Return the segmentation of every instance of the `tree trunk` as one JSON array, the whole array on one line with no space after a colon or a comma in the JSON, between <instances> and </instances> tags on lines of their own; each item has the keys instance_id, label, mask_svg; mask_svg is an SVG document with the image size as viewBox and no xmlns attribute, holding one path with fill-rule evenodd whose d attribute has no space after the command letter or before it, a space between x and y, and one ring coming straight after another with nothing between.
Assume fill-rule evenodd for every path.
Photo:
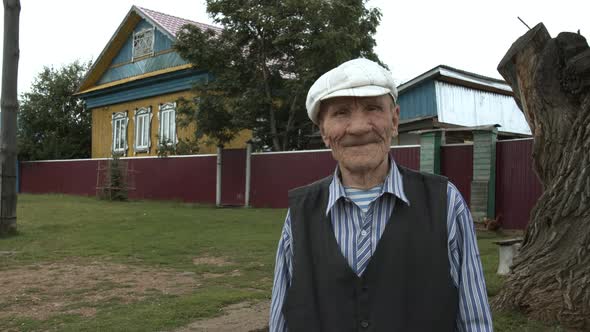
<instances>
[{"instance_id":1,"label":"tree trunk","mask_svg":"<svg viewBox=\"0 0 590 332\"><path fill-rule=\"evenodd\" d=\"M265 55L265 43L264 32L257 28L257 33L259 37L260 50L262 53L259 57L260 64L263 77L266 101L268 106L270 131L272 136L273 150L276 151L281 151L281 146L277 129L276 110L273 103L273 99L271 91L271 84L270 86L271 75L267 65L268 63L267 57Z\"/></svg>"},{"instance_id":2,"label":"tree trunk","mask_svg":"<svg viewBox=\"0 0 590 332\"><path fill-rule=\"evenodd\" d=\"M562 33L552 39L543 24L539 24L516 41L499 64L498 70L513 89L516 101L523 112L534 136L533 154L535 170L543 185L543 193L531 213L531 219L526 231L523 245L512 266L512 271L505 283L505 287L493 301L493 307L500 309L512 309L517 308L535 318L546 321L558 321L565 326L585 330L590 330L590 51L585 38L575 33Z\"/></svg>"},{"instance_id":3,"label":"tree trunk","mask_svg":"<svg viewBox=\"0 0 590 332\"><path fill-rule=\"evenodd\" d=\"M289 136L290 136L292 128L296 113L299 93L295 90L293 98L291 101L289 110L289 114L284 133L283 134L283 141L282 150L285 151L288 149Z\"/></svg>"},{"instance_id":4,"label":"tree trunk","mask_svg":"<svg viewBox=\"0 0 590 332\"><path fill-rule=\"evenodd\" d=\"M269 71L265 63L260 66L262 66L263 80L264 78L265 94L269 109L269 113L270 131L272 136L273 148L274 151L280 151L281 147L277 127L277 122L275 113L276 111L273 102L271 90L270 85L270 76Z\"/></svg>"},{"instance_id":5,"label":"tree trunk","mask_svg":"<svg viewBox=\"0 0 590 332\"><path fill-rule=\"evenodd\" d=\"M19 24L20 4L19 0L4 0L4 32L3 61L1 103L0 156L0 235L14 233L16 229L16 171L17 166L16 149L16 131L17 123L16 118L18 106L17 95L17 80L19 53Z\"/></svg>"}]
</instances>

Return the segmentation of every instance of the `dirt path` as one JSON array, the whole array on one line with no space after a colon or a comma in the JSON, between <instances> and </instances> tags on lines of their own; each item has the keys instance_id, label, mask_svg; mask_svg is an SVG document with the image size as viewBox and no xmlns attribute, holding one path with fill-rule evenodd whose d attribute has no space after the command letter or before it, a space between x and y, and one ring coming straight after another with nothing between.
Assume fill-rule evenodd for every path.
<instances>
[{"instance_id":1,"label":"dirt path","mask_svg":"<svg viewBox=\"0 0 590 332\"><path fill-rule=\"evenodd\" d=\"M85 262L73 260L65 262L44 263L8 269L0 271L0 318L5 318L11 316L25 317L43 320L55 315L64 313L79 314L88 317L94 316L96 312L94 305L116 299L124 303L130 303L140 301L154 294L167 294L180 295L189 293L200 286L199 282L194 273L182 272L172 270L133 266L100 261Z\"/></svg>"},{"instance_id":2,"label":"dirt path","mask_svg":"<svg viewBox=\"0 0 590 332\"><path fill-rule=\"evenodd\" d=\"M224 308L225 314L218 317L196 321L182 328L176 330L173 332L236 332L267 331L269 307L270 301L261 301L263 302L253 303L247 302L235 304Z\"/></svg>"},{"instance_id":3,"label":"dirt path","mask_svg":"<svg viewBox=\"0 0 590 332\"><path fill-rule=\"evenodd\" d=\"M23 317L44 320L58 314L78 314L90 318L97 313L96 305L115 299L123 303L131 303L143 300L151 296L165 294L180 295L189 294L202 285L194 272L181 272L173 270L134 266L102 261L85 262L72 259L67 261L35 264L0 270L0 319L10 317ZM269 307L269 301L245 302L223 307L223 316L196 321L175 331L222 331L234 332L267 331ZM222 259L195 258L195 264L222 265L227 263ZM223 276L223 274L206 273L203 277L207 279ZM239 275L239 270L234 270L229 275Z\"/></svg>"}]
</instances>

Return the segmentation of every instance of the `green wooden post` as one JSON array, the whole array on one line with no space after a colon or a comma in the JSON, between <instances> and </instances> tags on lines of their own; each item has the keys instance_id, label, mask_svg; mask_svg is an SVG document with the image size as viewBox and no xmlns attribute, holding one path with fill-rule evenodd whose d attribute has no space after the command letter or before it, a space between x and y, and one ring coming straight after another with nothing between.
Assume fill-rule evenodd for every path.
<instances>
[{"instance_id":1,"label":"green wooden post","mask_svg":"<svg viewBox=\"0 0 590 332\"><path fill-rule=\"evenodd\" d=\"M471 186L471 211L475 220L480 221L484 218L495 219L495 175L497 128L487 130L475 130L473 133L474 140L473 151L473 180Z\"/></svg>"},{"instance_id":2,"label":"green wooden post","mask_svg":"<svg viewBox=\"0 0 590 332\"><path fill-rule=\"evenodd\" d=\"M420 171L425 172L436 174L440 174L440 151L442 132L440 131L429 131L420 133Z\"/></svg>"}]
</instances>

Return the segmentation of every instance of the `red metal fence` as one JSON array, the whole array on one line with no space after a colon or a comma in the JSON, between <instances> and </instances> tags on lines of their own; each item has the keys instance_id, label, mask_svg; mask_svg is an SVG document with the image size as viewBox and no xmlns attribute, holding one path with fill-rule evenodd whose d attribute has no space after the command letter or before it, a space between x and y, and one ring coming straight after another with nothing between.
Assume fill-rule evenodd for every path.
<instances>
[{"instance_id":1,"label":"red metal fence","mask_svg":"<svg viewBox=\"0 0 590 332\"><path fill-rule=\"evenodd\" d=\"M124 159L127 163L132 188L129 192L129 197L133 199L150 199L177 200L208 203L215 203L216 159L214 155L161 158L135 158ZM88 159L86 160L75 160L28 162L20 162L20 191L24 193L57 193L92 196L96 194L97 182L100 167L105 167L105 159Z\"/></svg>"},{"instance_id":2,"label":"red metal fence","mask_svg":"<svg viewBox=\"0 0 590 332\"><path fill-rule=\"evenodd\" d=\"M95 191L97 175L98 160L86 159L84 160L44 161L38 162L21 162L19 175L20 187L20 192L37 194L42 193L59 193L77 195L95 195Z\"/></svg>"},{"instance_id":3,"label":"red metal fence","mask_svg":"<svg viewBox=\"0 0 590 332\"><path fill-rule=\"evenodd\" d=\"M524 229L528 223L530 215L530 211L542 193L542 186L536 174L533 170L532 157L532 139L525 140L499 141L496 148L496 217L500 219L501 226L507 229Z\"/></svg>"},{"instance_id":4,"label":"red metal fence","mask_svg":"<svg viewBox=\"0 0 590 332\"><path fill-rule=\"evenodd\" d=\"M133 182L135 189L130 192L130 197L136 199L178 200L215 204L216 188L216 155L200 155L162 158L127 158L129 170L133 170ZM286 208L288 190L314 181L333 173L336 164L328 150L252 154L250 202L253 207ZM541 193L541 187L532 169L531 150L532 140L503 141L497 143L496 172L496 215L499 216L504 228L521 230L527 224L530 210ZM20 164L20 188L22 193L59 193L91 196L96 194L97 170L103 159L26 162ZM470 200L470 185L473 171L472 160L473 147L469 145L443 146L441 150L441 172L455 184L469 203ZM222 204L243 205L245 196L245 150L225 150L222 156ZM398 164L414 169L419 169L419 146L392 148L392 154Z\"/></svg>"},{"instance_id":5,"label":"red metal fence","mask_svg":"<svg viewBox=\"0 0 590 332\"><path fill-rule=\"evenodd\" d=\"M305 185L329 175L334 171L335 163L329 151L320 150L320 151L285 153L271 153L253 154L252 158L251 173L251 205L257 207L285 208L288 204L287 193L290 189Z\"/></svg>"},{"instance_id":6,"label":"red metal fence","mask_svg":"<svg viewBox=\"0 0 590 332\"><path fill-rule=\"evenodd\" d=\"M243 206L245 203L245 190L246 174L245 170L246 160L246 149L228 149L222 151L222 173L221 204L228 206Z\"/></svg>"},{"instance_id":7,"label":"red metal fence","mask_svg":"<svg viewBox=\"0 0 590 332\"><path fill-rule=\"evenodd\" d=\"M397 164L404 166L411 169L419 170L420 166L420 146L410 146L408 147L393 147L391 150L393 157Z\"/></svg>"},{"instance_id":8,"label":"red metal fence","mask_svg":"<svg viewBox=\"0 0 590 332\"><path fill-rule=\"evenodd\" d=\"M157 158L128 159L129 167L135 172L135 190L129 193L131 198L138 199L175 200L215 204L216 176L216 155L206 155L204 156Z\"/></svg>"},{"instance_id":9,"label":"red metal fence","mask_svg":"<svg viewBox=\"0 0 590 332\"><path fill-rule=\"evenodd\" d=\"M473 170L473 146L462 144L460 145L449 145L441 147L441 173L447 177L457 188L461 193L468 205L470 204L470 192Z\"/></svg>"}]
</instances>

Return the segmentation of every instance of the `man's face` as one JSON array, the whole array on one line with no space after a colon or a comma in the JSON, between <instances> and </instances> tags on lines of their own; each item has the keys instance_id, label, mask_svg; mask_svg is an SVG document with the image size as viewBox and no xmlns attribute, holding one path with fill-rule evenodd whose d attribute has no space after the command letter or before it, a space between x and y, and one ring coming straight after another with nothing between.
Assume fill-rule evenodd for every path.
<instances>
[{"instance_id":1,"label":"man's face","mask_svg":"<svg viewBox=\"0 0 590 332\"><path fill-rule=\"evenodd\" d=\"M331 148L333 156L341 166L354 173L360 173L367 172L376 168L387 159L392 138L397 135L399 120L399 106L394 106L392 98L388 95L374 97L336 97L322 101L319 116L320 130L323 140L327 147Z\"/></svg>"}]
</instances>

